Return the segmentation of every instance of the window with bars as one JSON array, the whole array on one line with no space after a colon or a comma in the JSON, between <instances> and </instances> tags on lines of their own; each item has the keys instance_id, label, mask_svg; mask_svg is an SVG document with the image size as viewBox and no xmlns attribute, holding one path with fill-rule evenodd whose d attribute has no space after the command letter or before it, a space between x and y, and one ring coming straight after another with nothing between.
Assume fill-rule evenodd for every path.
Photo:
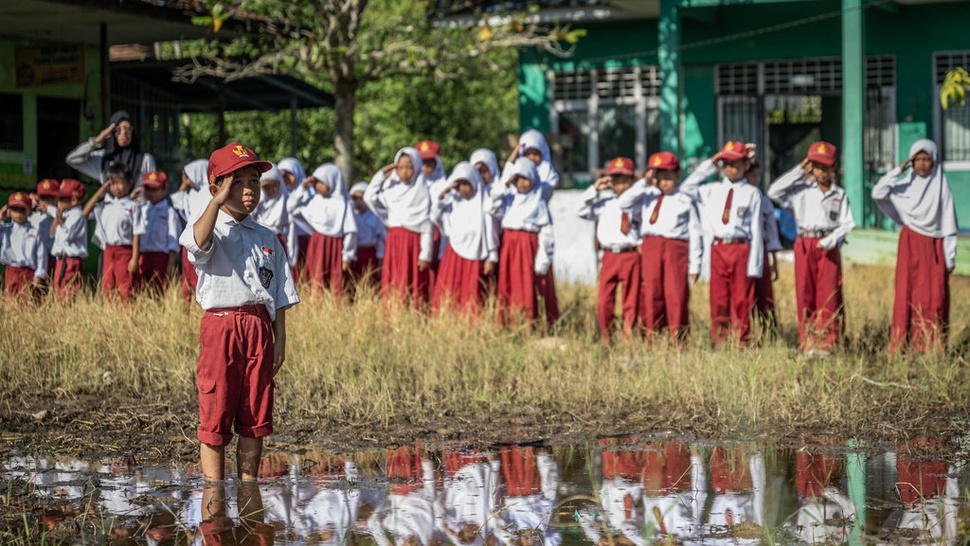
<instances>
[{"instance_id":1,"label":"window with bars","mask_svg":"<svg viewBox=\"0 0 970 546\"><path fill-rule=\"evenodd\" d=\"M944 110L940 105L940 132L942 159L948 161L970 162L970 104L963 106L956 104L950 104L948 108ZM939 53L934 55L935 91L934 97L937 97L948 72L960 67L970 70L970 51Z\"/></svg>"},{"instance_id":2,"label":"window with bars","mask_svg":"<svg viewBox=\"0 0 970 546\"><path fill-rule=\"evenodd\" d=\"M829 95L842 93L843 68L841 58L818 58L752 63L720 64L717 68L717 90L719 95L798 94ZM895 57L891 55L866 57L866 87L880 87L895 86Z\"/></svg>"},{"instance_id":3,"label":"window with bars","mask_svg":"<svg viewBox=\"0 0 970 546\"><path fill-rule=\"evenodd\" d=\"M637 85L638 79L642 90L642 96L659 96L661 84L658 66L642 66L635 67L587 69L555 72L553 80L553 100L586 100L595 94L599 98L606 99L637 96Z\"/></svg>"}]
</instances>

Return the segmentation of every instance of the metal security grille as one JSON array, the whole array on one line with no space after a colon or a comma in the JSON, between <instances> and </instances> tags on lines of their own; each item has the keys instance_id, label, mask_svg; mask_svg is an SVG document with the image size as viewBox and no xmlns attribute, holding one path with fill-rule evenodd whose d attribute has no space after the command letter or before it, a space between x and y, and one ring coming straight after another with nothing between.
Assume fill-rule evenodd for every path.
<instances>
[{"instance_id":1,"label":"metal security grille","mask_svg":"<svg viewBox=\"0 0 970 546\"><path fill-rule=\"evenodd\" d=\"M637 97L637 83L639 79L642 90L640 96L659 96L660 87L659 66L644 66L642 67L632 67L589 69L555 72L553 79L553 100L586 100L595 95L602 99L629 97Z\"/></svg>"},{"instance_id":2,"label":"metal security grille","mask_svg":"<svg viewBox=\"0 0 970 546\"><path fill-rule=\"evenodd\" d=\"M764 69L765 93L776 94L788 94L792 93L807 94L829 94L841 91L842 75L841 63L839 59L811 59L785 62L776 62L764 63Z\"/></svg>"},{"instance_id":3,"label":"metal security grille","mask_svg":"<svg viewBox=\"0 0 970 546\"><path fill-rule=\"evenodd\" d=\"M717 70L717 88L718 94L725 95L754 95L759 94L759 64L755 63L746 63L744 64L726 64L718 65Z\"/></svg>"},{"instance_id":4,"label":"metal security grille","mask_svg":"<svg viewBox=\"0 0 970 546\"><path fill-rule=\"evenodd\" d=\"M895 57L891 55L886 55L882 56L871 56L866 58L866 83L868 87L884 87L896 85L896 68Z\"/></svg>"},{"instance_id":5,"label":"metal security grille","mask_svg":"<svg viewBox=\"0 0 970 546\"><path fill-rule=\"evenodd\" d=\"M944 161L953 161L966 162L970 161L970 104L963 106L952 104L944 110L939 105L940 121L939 128L942 145L942 153ZM934 70L936 82L935 88L938 93L948 72L959 67L970 69L970 51L940 53L934 54Z\"/></svg>"},{"instance_id":6,"label":"metal security grille","mask_svg":"<svg viewBox=\"0 0 970 546\"><path fill-rule=\"evenodd\" d=\"M717 68L717 91L719 95L799 94L833 95L841 93L842 88L843 70L841 58L828 58L806 59L752 63L721 64ZM866 86L894 86L896 69L894 55L866 57Z\"/></svg>"},{"instance_id":7,"label":"metal security grille","mask_svg":"<svg viewBox=\"0 0 970 546\"><path fill-rule=\"evenodd\" d=\"M961 67L966 69L970 69L970 51L963 51L959 52L954 52L938 53L934 55L934 63L936 84L941 85L944 81L946 74L952 70Z\"/></svg>"},{"instance_id":8,"label":"metal security grille","mask_svg":"<svg viewBox=\"0 0 970 546\"><path fill-rule=\"evenodd\" d=\"M177 170L178 164L186 159L182 156L180 114L180 99L176 97L136 80L117 74L112 76L111 89L111 102L112 110L126 109L137 123L142 150L150 150L155 158L159 169L169 171Z\"/></svg>"}]
</instances>

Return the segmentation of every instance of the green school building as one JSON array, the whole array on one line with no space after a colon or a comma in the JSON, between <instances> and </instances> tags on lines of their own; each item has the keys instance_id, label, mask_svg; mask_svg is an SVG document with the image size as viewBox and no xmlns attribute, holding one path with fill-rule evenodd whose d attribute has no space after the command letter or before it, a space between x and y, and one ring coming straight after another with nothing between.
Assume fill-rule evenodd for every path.
<instances>
[{"instance_id":1,"label":"green school building","mask_svg":"<svg viewBox=\"0 0 970 546\"><path fill-rule=\"evenodd\" d=\"M970 106L941 109L938 90L948 70L961 66L970 68L970 3L923 0L630 0L592 2L550 2L533 16L588 30L570 57L560 58L532 50L519 53L520 129L537 128L548 135L564 177L580 186L594 178L592 172L617 155L631 156L642 167L650 153L662 150L676 151L688 168L711 155L728 139L757 142L764 173L763 185L800 161L812 140L827 140L839 147L842 157L843 179L859 227L889 227L868 195L877 178L905 158L912 141L926 137L939 143L963 228L970 229Z\"/></svg>"}]
</instances>

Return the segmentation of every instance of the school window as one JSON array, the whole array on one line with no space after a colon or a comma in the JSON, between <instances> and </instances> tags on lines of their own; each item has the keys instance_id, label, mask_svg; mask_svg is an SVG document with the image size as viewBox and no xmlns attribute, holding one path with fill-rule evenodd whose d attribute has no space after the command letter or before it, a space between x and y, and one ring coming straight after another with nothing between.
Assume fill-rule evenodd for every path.
<instances>
[{"instance_id":1,"label":"school window","mask_svg":"<svg viewBox=\"0 0 970 546\"><path fill-rule=\"evenodd\" d=\"M648 154L659 150L659 94L660 88L659 67L653 66L589 69L554 72L551 77L553 102L551 113L552 136L560 152L560 165L566 185L591 181L597 170L613 157L622 156L633 158L637 164L644 165Z\"/></svg>"},{"instance_id":2,"label":"school window","mask_svg":"<svg viewBox=\"0 0 970 546\"><path fill-rule=\"evenodd\" d=\"M23 149L23 103L22 96L18 94L4 94L0 93L0 150L15 150L19 151Z\"/></svg>"},{"instance_id":3,"label":"school window","mask_svg":"<svg viewBox=\"0 0 970 546\"><path fill-rule=\"evenodd\" d=\"M937 118L937 139L940 144L942 159L947 162L961 162L970 163L970 103L964 106L958 104L951 104L944 111L938 101L939 94L947 73L952 70L959 67L970 69L970 51L956 52L939 53L934 55L935 92L934 99L939 105L936 112Z\"/></svg>"}]
</instances>

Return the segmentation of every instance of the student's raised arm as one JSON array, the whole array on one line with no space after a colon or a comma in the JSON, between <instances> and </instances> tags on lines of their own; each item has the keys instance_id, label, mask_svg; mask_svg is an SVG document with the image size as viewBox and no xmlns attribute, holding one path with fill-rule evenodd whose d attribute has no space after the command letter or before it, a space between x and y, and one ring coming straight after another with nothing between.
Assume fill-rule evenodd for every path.
<instances>
[{"instance_id":1,"label":"student's raised arm","mask_svg":"<svg viewBox=\"0 0 970 546\"><path fill-rule=\"evenodd\" d=\"M703 203L703 193L699 191L701 184L709 178L717 173L717 168L711 159L705 159L697 168L692 171L690 175L680 184L679 191L683 193L696 201Z\"/></svg>"},{"instance_id":2,"label":"student's raised arm","mask_svg":"<svg viewBox=\"0 0 970 546\"><path fill-rule=\"evenodd\" d=\"M104 182L86 203L82 211L82 216L86 219L88 219L90 214L95 208L97 204L104 196L108 189L109 182Z\"/></svg>"},{"instance_id":3,"label":"student's raised arm","mask_svg":"<svg viewBox=\"0 0 970 546\"><path fill-rule=\"evenodd\" d=\"M596 220L599 210L598 204L599 200L599 190L609 187L610 177L602 177L598 179L583 192L580 205L577 210L578 217L588 220Z\"/></svg>"},{"instance_id":4,"label":"student's raised arm","mask_svg":"<svg viewBox=\"0 0 970 546\"><path fill-rule=\"evenodd\" d=\"M88 139L81 143L66 156L65 160L68 165L78 171L94 179L102 180L101 164L104 153L102 147L104 143L111 135L115 128L115 124L111 124L96 136Z\"/></svg>"},{"instance_id":5,"label":"student's raised arm","mask_svg":"<svg viewBox=\"0 0 970 546\"><path fill-rule=\"evenodd\" d=\"M772 183L767 190L766 194L769 199L784 209L791 210L792 206L790 197L796 185L802 183L808 174L810 166L809 160L807 158L798 165L783 174Z\"/></svg>"},{"instance_id":6,"label":"student's raised arm","mask_svg":"<svg viewBox=\"0 0 970 546\"><path fill-rule=\"evenodd\" d=\"M196 245L203 250L208 250L211 244L214 227L220 209L225 203L229 195L234 179L234 174L228 174L224 178L216 193L203 212L193 225L193 233Z\"/></svg>"},{"instance_id":7,"label":"student's raised arm","mask_svg":"<svg viewBox=\"0 0 970 546\"><path fill-rule=\"evenodd\" d=\"M891 170L881 177L873 187L871 195L880 210L898 224L903 224L899 214L891 200L891 195L895 186L903 173L905 168L911 160L908 160L901 165Z\"/></svg>"},{"instance_id":8,"label":"student's raised arm","mask_svg":"<svg viewBox=\"0 0 970 546\"><path fill-rule=\"evenodd\" d=\"M386 207L381 198L387 176L390 171L388 168L394 166L387 166L382 169L373 175L370 182L364 192L363 199L368 208L379 218L382 223L386 226L388 221L388 212Z\"/></svg>"},{"instance_id":9,"label":"student's raised arm","mask_svg":"<svg viewBox=\"0 0 970 546\"><path fill-rule=\"evenodd\" d=\"M747 276L753 278L757 278L761 277L764 266L764 241L761 191L756 188L752 187L752 189L756 194L752 200L751 209L753 209L749 211L751 236L749 255L747 265Z\"/></svg>"}]
</instances>

